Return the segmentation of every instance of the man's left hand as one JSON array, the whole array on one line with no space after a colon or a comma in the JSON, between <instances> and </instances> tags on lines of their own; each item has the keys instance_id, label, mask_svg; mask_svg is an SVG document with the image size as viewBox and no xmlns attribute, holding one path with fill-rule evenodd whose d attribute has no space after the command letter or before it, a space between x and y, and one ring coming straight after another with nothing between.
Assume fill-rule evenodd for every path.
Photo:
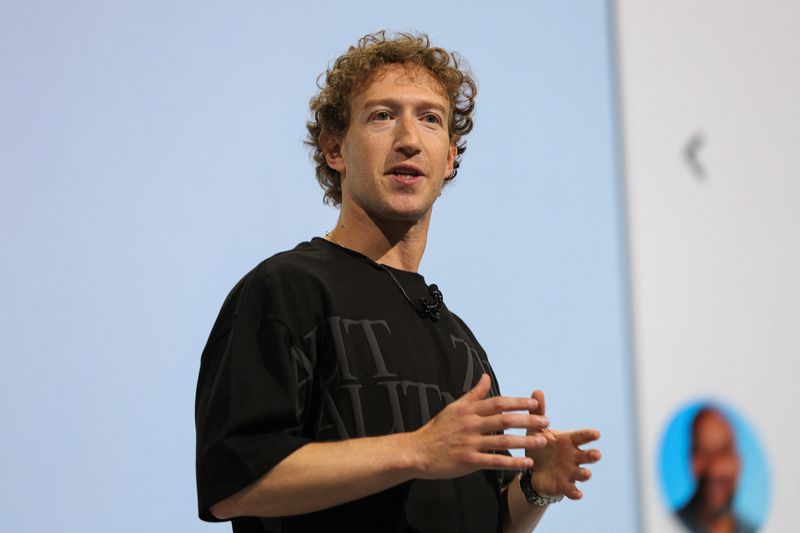
<instances>
[{"instance_id":1,"label":"man's left hand","mask_svg":"<svg viewBox=\"0 0 800 533\"><path fill-rule=\"evenodd\" d=\"M576 487L575 482L588 480L591 476L591 470L580 465L598 462L601 456L598 449L582 450L580 446L599 439L600 435L599 431L592 429L569 431L559 431L547 429L536 431L528 431L528 435L540 434L547 438L547 446L540 448L530 448L526 450L526 455L534 460L532 483L534 490L542 496L555 496L564 495L571 499L576 500L582 498L582 492ZM545 401L543 392L538 390L531 395L538 401L538 407L529 413L545 417Z\"/></svg>"}]
</instances>

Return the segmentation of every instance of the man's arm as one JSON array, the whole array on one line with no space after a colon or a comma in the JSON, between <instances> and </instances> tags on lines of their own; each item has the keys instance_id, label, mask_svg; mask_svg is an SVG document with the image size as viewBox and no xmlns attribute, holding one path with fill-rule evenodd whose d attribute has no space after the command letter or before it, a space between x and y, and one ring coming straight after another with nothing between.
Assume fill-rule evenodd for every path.
<instances>
[{"instance_id":1,"label":"man's arm","mask_svg":"<svg viewBox=\"0 0 800 533\"><path fill-rule=\"evenodd\" d=\"M506 488L503 493L501 502L502 514L502 529L503 533L526 533L532 531L538 524L547 509L548 506L536 506L529 503L521 489L519 482L521 475L517 475Z\"/></svg>"},{"instance_id":2,"label":"man's arm","mask_svg":"<svg viewBox=\"0 0 800 533\"><path fill-rule=\"evenodd\" d=\"M455 478L482 469L500 469L517 470L530 467L534 462L530 457L514 457L490 452L494 450L529 449L547 445L547 439L540 433L549 424L544 416L536 413L538 402L536 398L487 397L491 381L485 373L474 388L444 409L426 425L413 432L332 442L307 444L286 457L257 481L211 507L210 511L216 518L227 519L238 516L284 516L311 512L335 506L379 492L414 478L436 479ZM493 434L511 428L525 428L529 433L524 436Z\"/></svg>"},{"instance_id":3,"label":"man's arm","mask_svg":"<svg viewBox=\"0 0 800 533\"><path fill-rule=\"evenodd\" d=\"M601 455L598 449L582 450L580 446L599 439L600 434L597 430L589 429L563 432L544 428L539 433L547 439L547 446L527 449L525 454L534 460L533 474L531 484L538 494L545 497L563 495L570 499L577 500L584 496L576 486L576 481L587 481L591 476L591 470L580 465L600 461ZM503 532L507 533L530 532L535 528L548 506L536 506L529 503L520 486L519 477L517 475L504 492ZM545 416L545 400L543 392L538 390L533 392L533 398L537 400L537 406L529 413ZM528 436L533 432L529 429Z\"/></svg>"}]
</instances>

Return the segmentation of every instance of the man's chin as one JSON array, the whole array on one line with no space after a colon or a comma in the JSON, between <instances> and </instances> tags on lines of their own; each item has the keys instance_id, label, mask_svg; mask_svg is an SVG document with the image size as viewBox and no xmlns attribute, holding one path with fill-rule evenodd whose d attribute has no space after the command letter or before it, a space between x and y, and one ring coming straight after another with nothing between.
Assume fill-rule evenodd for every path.
<instances>
[{"instance_id":1,"label":"man's chin","mask_svg":"<svg viewBox=\"0 0 800 533\"><path fill-rule=\"evenodd\" d=\"M702 501L702 511L703 515L716 518L727 514L731 512L733 503L733 496L731 495L723 496L707 495Z\"/></svg>"},{"instance_id":2,"label":"man's chin","mask_svg":"<svg viewBox=\"0 0 800 533\"><path fill-rule=\"evenodd\" d=\"M387 222L394 222L405 223L413 225L428 218L433 205L422 205L412 202L397 202L385 206L381 211L375 214L375 218L383 220Z\"/></svg>"}]
</instances>

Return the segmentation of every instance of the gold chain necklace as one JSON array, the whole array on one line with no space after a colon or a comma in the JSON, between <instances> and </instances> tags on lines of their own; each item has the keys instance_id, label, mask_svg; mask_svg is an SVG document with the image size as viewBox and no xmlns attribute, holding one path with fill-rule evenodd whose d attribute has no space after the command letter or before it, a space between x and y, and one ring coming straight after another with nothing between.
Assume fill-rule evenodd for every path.
<instances>
[{"instance_id":1,"label":"gold chain necklace","mask_svg":"<svg viewBox=\"0 0 800 533\"><path fill-rule=\"evenodd\" d=\"M326 231L324 237L326 239L342 247L343 247L347 248L331 234L331 232Z\"/></svg>"}]
</instances>

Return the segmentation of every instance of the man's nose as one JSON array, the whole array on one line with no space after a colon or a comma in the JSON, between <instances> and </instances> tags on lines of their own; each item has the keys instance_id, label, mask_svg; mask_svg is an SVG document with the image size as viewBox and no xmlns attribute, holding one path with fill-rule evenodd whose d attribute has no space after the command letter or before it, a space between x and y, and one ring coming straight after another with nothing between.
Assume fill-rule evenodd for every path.
<instances>
[{"instance_id":1,"label":"man's nose","mask_svg":"<svg viewBox=\"0 0 800 533\"><path fill-rule=\"evenodd\" d=\"M396 127L395 150L403 153L406 157L410 157L420 152L420 145L419 134L415 117L404 115L397 119Z\"/></svg>"},{"instance_id":2,"label":"man's nose","mask_svg":"<svg viewBox=\"0 0 800 533\"><path fill-rule=\"evenodd\" d=\"M724 451L724 452L714 454L708 457L705 468L706 475L713 477L724 477L726 478L734 475L738 469L739 460L735 452Z\"/></svg>"}]
</instances>

